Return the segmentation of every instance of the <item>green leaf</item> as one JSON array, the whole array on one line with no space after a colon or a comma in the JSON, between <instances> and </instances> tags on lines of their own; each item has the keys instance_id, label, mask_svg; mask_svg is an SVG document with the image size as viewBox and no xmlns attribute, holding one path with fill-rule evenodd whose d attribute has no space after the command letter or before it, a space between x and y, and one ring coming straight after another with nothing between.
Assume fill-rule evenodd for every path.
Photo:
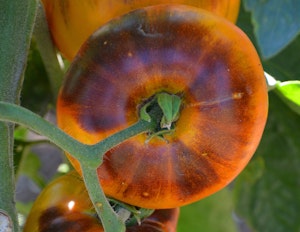
<instances>
[{"instance_id":1,"label":"green leaf","mask_svg":"<svg viewBox=\"0 0 300 232\"><path fill-rule=\"evenodd\" d=\"M300 79L300 74L299 55L297 51L300 51L300 35L295 39L283 50L279 53L270 59L265 60L265 59L262 60L263 66L265 71L274 77L278 80L282 81L291 80L295 80ZM257 49L259 47L255 38L253 26L251 22L251 14L245 11L243 6L241 7L237 25L245 32Z\"/></svg>"},{"instance_id":2,"label":"green leaf","mask_svg":"<svg viewBox=\"0 0 300 232\"><path fill-rule=\"evenodd\" d=\"M251 11L252 15L252 20L255 30L254 30L257 40L259 46L263 57L268 58L272 57L283 49L299 34L300 28L300 0L284 0L286 1L270 0L266 1L260 0L245 0L245 6L246 10Z\"/></svg>"},{"instance_id":3,"label":"green leaf","mask_svg":"<svg viewBox=\"0 0 300 232\"><path fill-rule=\"evenodd\" d=\"M28 133L28 129L24 127L20 126L19 126L15 128L14 133L14 138L17 139L21 139L19 140L23 139L26 139L26 137Z\"/></svg>"},{"instance_id":4,"label":"green leaf","mask_svg":"<svg viewBox=\"0 0 300 232\"><path fill-rule=\"evenodd\" d=\"M142 120L149 122L151 122L151 117L147 111L149 106L152 104L152 101L151 101L147 103L140 109L140 116Z\"/></svg>"},{"instance_id":5,"label":"green leaf","mask_svg":"<svg viewBox=\"0 0 300 232\"><path fill-rule=\"evenodd\" d=\"M180 212L180 216L178 224L177 232L191 232L195 231L212 232L233 232L237 231L237 229L232 216L233 208L233 204L231 191L226 188L206 198L195 203L191 204L187 206L181 207Z\"/></svg>"},{"instance_id":6,"label":"green leaf","mask_svg":"<svg viewBox=\"0 0 300 232\"><path fill-rule=\"evenodd\" d=\"M181 103L181 99L179 96L172 94L165 93L161 93L157 95L157 100L159 105L163 112L163 116L161 122L161 128L166 128L169 130L170 130L173 122L177 120L179 116L179 112Z\"/></svg>"},{"instance_id":7,"label":"green leaf","mask_svg":"<svg viewBox=\"0 0 300 232\"><path fill-rule=\"evenodd\" d=\"M247 167L237 179L234 186L236 211L240 215L245 218L254 231L275 232L300 231L300 169L300 145L299 141L300 135L300 125L299 116L290 110L274 93L270 93L270 112L266 128L260 145L254 158Z\"/></svg>"},{"instance_id":8,"label":"green leaf","mask_svg":"<svg viewBox=\"0 0 300 232\"><path fill-rule=\"evenodd\" d=\"M300 114L300 81L285 81L287 82L282 82L278 84L277 85L276 91L286 104L295 112L299 114Z\"/></svg>"},{"instance_id":9,"label":"green leaf","mask_svg":"<svg viewBox=\"0 0 300 232\"><path fill-rule=\"evenodd\" d=\"M300 51L300 36L298 36L292 43L281 52L277 55L271 59L262 62L265 70L266 71L278 80L282 81L291 80L299 80L300 78L299 53L296 51Z\"/></svg>"}]
</instances>

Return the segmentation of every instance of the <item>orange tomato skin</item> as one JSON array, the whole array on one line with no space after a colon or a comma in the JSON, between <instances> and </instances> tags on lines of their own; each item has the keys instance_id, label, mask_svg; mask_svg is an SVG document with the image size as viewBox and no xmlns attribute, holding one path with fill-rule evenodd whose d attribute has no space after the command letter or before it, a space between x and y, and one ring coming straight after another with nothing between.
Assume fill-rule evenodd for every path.
<instances>
[{"instance_id":1,"label":"orange tomato skin","mask_svg":"<svg viewBox=\"0 0 300 232\"><path fill-rule=\"evenodd\" d=\"M174 209L169 209L155 210L153 214L143 220L140 226L132 226L127 228L126 232L176 232L177 223L179 216L179 208L172 208Z\"/></svg>"},{"instance_id":2,"label":"orange tomato skin","mask_svg":"<svg viewBox=\"0 0 300 232\"><path fill-rule=\"evenodd\" d=\"M64 131L83 143L94 144L114 133L131 125L138 120L138 106L156 93L163 91L182 96L183 104L179 119L176 123L174 133L165 137L168 142L153 138L146 144L146 134L137 136L122 143L105 154L103 163L98 169L98 175L104 191L107 195L130 204L146 208L174 208L197 201L221 189L231 182L241 171L252 157L260 141L267 117L268 99L264 73L258 56L253 46L245 34L234 25L221 18L195 8L180 6L155 6L135 11L102 27L83 45L67 74L57 102L57 112L58 124ZM74 158L68 155L75 168L80 172L80 165Z\"/></svg>"},{"instance_id":3,"label":"orange tomato skin","mask_svg":"<svg viewBox=\"0 0 300 232\"><path fill-rule=\"evenodd\" d=\"M70 0L42 0L45 10L47 19L53 40L57 47L68 60L72 60L83 43L95 30L110 20L118 16L125 14L132 10L152 5L163 4L182 4L189 5L205 9L221 16L226 17L229 21L235 22L238 15L240 4L240 0L132 0L128 1L122 0Z\"/></svg>"},{"instance_id":4,"label":"orange tomato skin","mask_svg":"<svg viewBox=\"0 0 300 232\"><path fill-rule=\"evenodd\" d=\"M49 184L42 192L35 202L27 219L23 232L76 232L104 232L102 225L96 216L91 202L84 184L79 175L75 172L70 173L58 178ZM176 228L179 214L179 208L163 210L157 210L147 218L143 219L141 225L135 225L127 228L125 232L176 232ZM74 203L73 208L69 205L70 201Z\"/></svg>"},{"instance_id":5,"label":"orange tomato skin","mask_svg":"<svg viewBox=\"0 0 300 232\"><path fill-rule=\"evenodd\" d=\"M88 213L94 213L93 207L84 184L80 176L75 171L58 178L50 183L41 193L36 200L29 214L23 232L41 232L60 231L56 228L64 228L63 232L76 231L75 228L79 229L77 231L86 231L90 232L97 231L102 232L102 226L96 218L91 217ZM74 206L69 209L69 203L74 202Z\"/></svg>"}]
</instances>

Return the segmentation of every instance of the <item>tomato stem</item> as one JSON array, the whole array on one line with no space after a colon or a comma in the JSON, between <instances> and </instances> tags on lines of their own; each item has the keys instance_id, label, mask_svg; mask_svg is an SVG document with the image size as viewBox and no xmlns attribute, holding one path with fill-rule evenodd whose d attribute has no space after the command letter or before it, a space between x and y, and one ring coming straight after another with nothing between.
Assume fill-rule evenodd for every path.
<instances>
[{"instance_id":1,"label":"tomato stem","mask_svg":"<svg viewBox=\"0 0 300 232\"><path fill-rule=\"evenodd\" d=\"M5 102L0 102L0 121L6 121L16 123L22 125L39 134L46 136L50 141L66 151L74 153L80 160L82 155L80 155L78 151L82 151L84 145L74 139L55 126L38 115L34 113L27 109L17 105Z\"/></svg>"},{"instance_id":2,"label":"tomato stem","mask_svg":"<svg viewBox=\"0 0 300 232\"><path fill-rule=\"evenodd\" d=\"M23 107L10 103L0 101L0 121L6 121L16 123L25 126L31 130L48 138L53 143L79 160L82 165L93 167L98 167L102 162L103 155L109 150L123 141L143 132L150 131L155 127L154 122L149 122L141 120L129 127L105 139L94 145L86 145L74 139L59 128L44 119L38 115Z\"/></svg>"},{"instance_id":3,"label":"tomato stem","mask_svg":"<svg viewBox=\"0 0 300 232\"><path fill-rule=\"evenodd\" d=\"M52 92L53 99L55 102L62 82L65 71L63 66L63 62L59 62L59 56L56 51L55 47L52 40L46 19L44 9L40 4L37 10L37 14L36 21L33 33L35 40L37 46L44 64L45 65L45 69L49 78L49 81Z\"/></svg>"},{"instance_id":4,"label":"tomato stem","mask_svg":"<svg viewBox=\"0 0 300 232\"><path fill-rule=\"evenodd\" d=\"M125 231L125 225L121 218L116 214L110 205L100 185L98 184L99 182L97 173L95 169L88 166L86 166L82 165L83 178L91 199L99 217L100 217L105 232L114 232L118 231L122 232Z\"/></svg>"},{"instance_id":5,"label":"tomato stem","mask_svg":"<svg viewBox=\"0 0 300 232\"><path fill-rule=\"evenodd\" d=\"M96 168L100 166L102 162L103 157L105 153L115 146L128 139L139 134L149 131L153 131L156 125L155 122L148 122L144 120L139 120L138 122L130 126L129 127L114 134L94 145L90 145L90 151L87 156L85 153L84 160L81 161L84 162L90 163L89 166L90 166L94 165ZM95 159L97 159L96 163Z\"/></svg>"},{"instance_id":6,"label":"tomato stem","mask_svg":"<svg viewBox=\"0 0 300 232\"><path fill-rule=\"evenodd\" d=\"M89 195L102 222L106 232L125 231L125 226L123 221L118 216L110 205L99 183L96 169L101 165L104 154L113 147L125 140L138 134L148 131L153 131L157 124L153 122L148 122L144 120L140 120L135 124L113 135L94 145L86 145L79 142L68 135L57 127L36 114L27 109L17 105L0 101L0 121L7 121L23 125L37 133L45 136L53 143L67 152L71 154L80 162L85 183L89 193Z\"/></svg>"}]
</instances>

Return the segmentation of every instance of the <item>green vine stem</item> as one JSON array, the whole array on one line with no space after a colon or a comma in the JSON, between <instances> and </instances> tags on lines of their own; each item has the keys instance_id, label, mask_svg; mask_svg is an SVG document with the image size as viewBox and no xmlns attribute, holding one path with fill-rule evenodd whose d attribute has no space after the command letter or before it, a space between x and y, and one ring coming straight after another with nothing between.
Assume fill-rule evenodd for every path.
<instances>
[{"instance_id":1,"label":"green vine stem","mask_svg":"<svg viewBox=\"0 0 300 232\"><path fill-rule=\"evenodd\" d=\"M51 88L54 99L53 99L55 103L62 82L64 74L64 68L60 64L57 54L55 46L53 44L46 19L44 9L40 2L37 11L37 16L34 28L33 35L35 39L37 46L45 66L46 71L48 75Z\"/></svg>"},{"instance_id":2,"label":"green vine stem","mask_svg":"<svg viewBox=\"0 0 300 232\"><path fill-rule=\"evenodd\" d=\"M100 166L102 162L103 156L108 150L117 145L123 141L140 133L152 130L157 125L153 122L149 122L142 120L139 121L135 124L109 137L94 145L89 145L83 144L74 139L55 126L38 115L20 106L5 102L0 102L0 120L19 124L27 127L37 133L45 136L53 143L76 158L81 164L84 179L91 199L99 216L100 216L103 226L107 232L125 231L125 226L123 222L113 210L106 198L100 185L99 184L96 168Z\"/></svg>"},{"instance_id":3,"label":"green vine stem","mask_svg":"<svg viewBox=\"0 0 300 232\"><path fill-rule=\"evenodd\" d=\"M0 101L4 101L18 104L20 97L28 51L32 33L34 21L35 21L37 1L13 0L15 1L0 1L0 42ZM16 208L15 207L15 196L14 192L15 188L15 182L13 156L14 136L14 124L8 123L0 122L0 211L2 215L5 215L5 220L10 223L9 228L4 228L6 222L1 220L0 231L11 231L18 232L19 230Z\"/></svg>"},{"instance_id":4,"label":"green vine stem","mask_svg":"<svg viewBox=\"0 0 300 232\"><path fill-rule=\"evenodd\" d=\"M121 218L117 215L111 207L102 189L99 184L97 184L99 180L98 179L97 173L95 169L88 166L86 166L82 165L83 176L89 195L100 218L105 231L109 232L124 231L125 231L125 225Z\"/></svg>"},{"instance_id":5,"label":"green vine stem","mask_svg":"<svg viewBox=\"0 0 300 232\"><path fill-rule=\"evenodd\" d=\"M13 104L5 102L0 102L0 120L10 122L16 123L24 126L39 134L46 136L50 141L67 152L71 154L83 165L89 165L92 167L98 167L102 162L103 153L105 153L113 147L125 140L136 135L146 131L152 130L155 126L154 122L149 122L142 120L139 121L135 124L105 139L94 145L89 145L83 144L74 139L68 135L60 129L44 119L38 115L23 107Z\"/></svg>"}]
</instances>

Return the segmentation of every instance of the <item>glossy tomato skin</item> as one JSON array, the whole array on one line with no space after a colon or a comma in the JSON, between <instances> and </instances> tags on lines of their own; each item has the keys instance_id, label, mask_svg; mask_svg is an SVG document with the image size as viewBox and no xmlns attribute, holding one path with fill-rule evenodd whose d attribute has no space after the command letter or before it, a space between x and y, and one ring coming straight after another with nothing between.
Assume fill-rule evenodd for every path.
<instances>
[{"instance_id":1,"label":"glossy tomato skin","mask_svg":"<svg viewBox=\"0 0 300 232\"><path fill-rule=\"evenodd\" d=\"M96 215L84 184L79 175L75 172L72 172L57 179L44 189L35 202L27 219L23 232L104 232L103 228ZM137 225L131 226L126 229L126 232L176 232L176 228L179 214L179 208L174 208L176 209L157 210L147 218L142 220L141 225ZM70 201L74 203L73 209L70 203Z\"/></svg>"},{"instance_id":2,"label":"glossy tomato skin","mask_svg":"<svg viewBox=\"0 0 300 232\"><path fill-rule=\"evenodd\" d=\"M181 6L157 6L138 10L111 22L100 29L83 46L68 72L62 89L58 98L57 109L58 125L71 136L86 144L94 144L114 133L135 123L138 119L138 108L145 100L162 91L182 96L183 105L174 132L166 137L167 142L155 138L146 143L147 135L143 134L128 140L109 151L104 157L103 165L98 168L98 175L106 194L124 202L146 208L173 208L196 201L219 190L231 182L247 164L258 146L266 122L268 103L267 89L263 71L259 58L252 44L242 31L232 24L223 19L198 9ZM77 161L70 156L68 157L79 172L80 167Z\"/></svg>"},{"instance_id":3,"label":"glossy tomato skin","mask_svg":"<svg viewBox=\"0 0 300 232\"><path fill-rule=\"evenodd\" d=\"M101 225L97 219L88 215L95 213L91 202L89 199L87 191L81 178L75 171L68 174L58 178L49 184L41 193L36 200L32 208L28 217L24 228L24 232L41 232L60 231L64 232L75 231L86 231L90 232L97 231L103 231ZM69 203L74 202L74 206L69 209Z\"/></svg>"},{"instance_id":4,"label":"glossy tomato skin","mask_svg":"<svg viewBox=\"0 0 300 232\"><path fill-rule=\"evenodd\" d=\"M83 43L94 31L105 23L114 18L129 12L129 11L143 7L160 4L183 4L198 7L212 12L218 15L225 17L232 22L236 21L240 5L240 0L132 0L128 1L122 0L84 0L42 0L53 39L58 48L67 59L72 60L80 47Z\"/></svg>"},{"instance_id":5,"label":"glossy tomato skin","mask_svg":"<svg viewBox=\"0 0 300 232\"><path fill-rule=\"evenodd\" d=\"M137 225L133 226L127 228L126 232L176 232L177 223L179 215L179 208L172 208L174 209L169 209L155 210L154 213L147 218L142 221L141 225Z\"/></svg>"}]
</instances>

